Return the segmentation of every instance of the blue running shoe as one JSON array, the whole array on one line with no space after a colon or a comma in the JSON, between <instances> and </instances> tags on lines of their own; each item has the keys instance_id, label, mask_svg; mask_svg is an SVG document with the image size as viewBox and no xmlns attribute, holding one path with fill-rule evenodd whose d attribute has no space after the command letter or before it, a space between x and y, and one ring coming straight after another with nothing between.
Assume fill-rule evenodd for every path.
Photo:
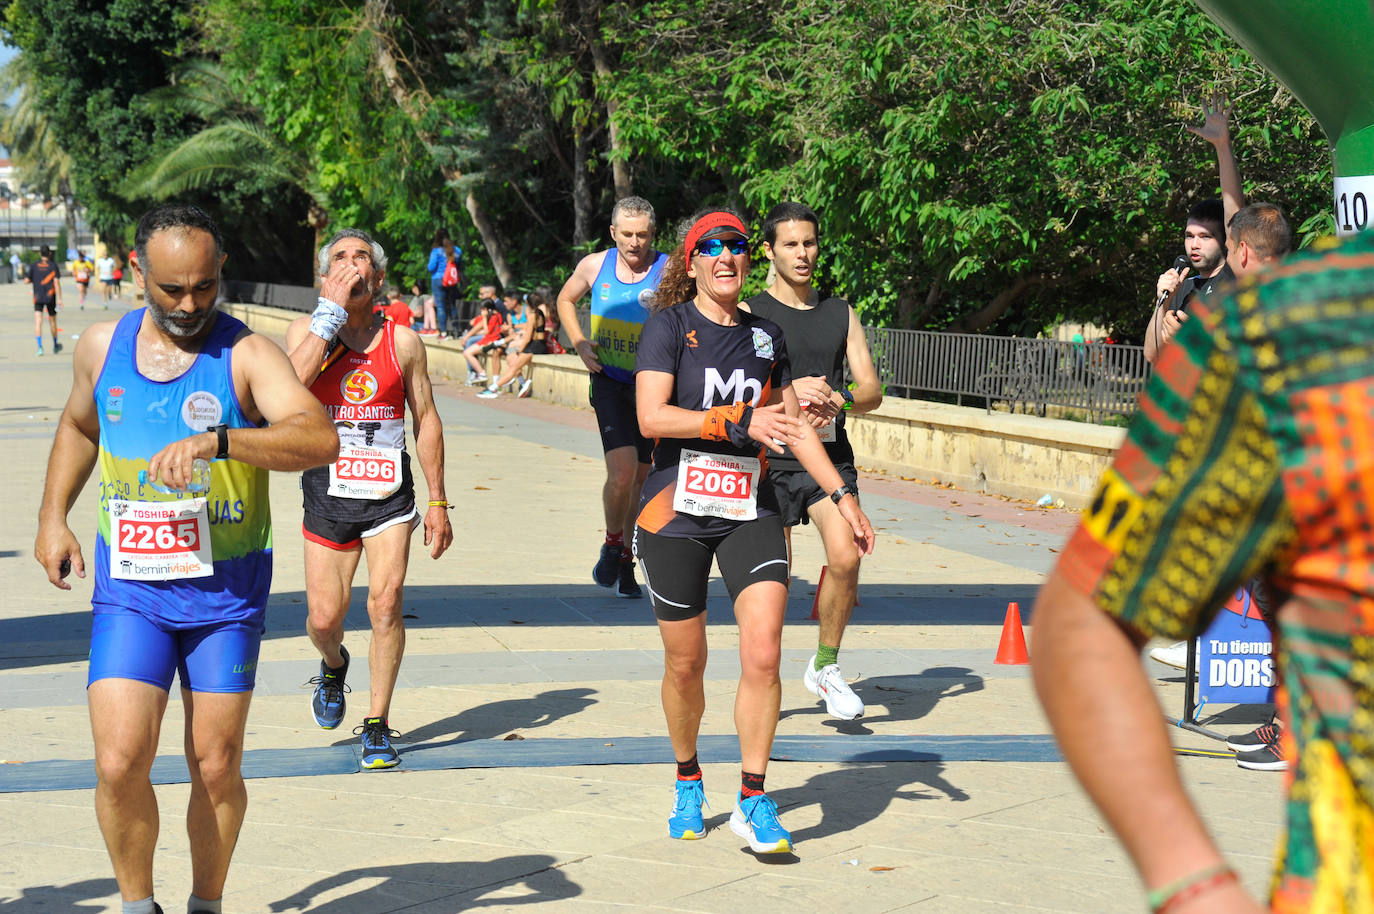
<instances>
[{"instance_id":1,"label":"blue running shoe","mask_svg":"<svg viewBox=\"0 0 1374 914\"><path fill-rule=\"evenodd\" d=\"M315 689L312 698L312 712L317 723L323 729L332 730L340 724L344 716L346 705L345 693L351 691L345 683L350 658L346 649L341 644L340 649L344 662L341 668L331 669L322 660L320 666L320 675L309 680L306 685L314 685Z\"/></svg>"},{"instance_id":2,"label":"blue running shoe","mask_svg":"<svg viewBox=\"0 0 1374 914\"><path fill-rule=\"evenodd\" d=\"M399 737L399 733L390 729L385 718L374 717L365 719L363 724L354 730L355 735L361 734L362 756L363 768L378 769L394 767L399 763L399 755L390 740Z\"/></svg>"},{"instance_id":3,"label":"blue running shoe","mask_svg":"<svg viewBox=\"0 0 1374 914\"><path fill-rule=\"evenodd\" d=\"M676 780L674 807L668 821L668 834L673 839L691 840L699 839L705 836L706 830L702 814L702 804L707 805L701 779L689 780Z\"/></svg>"},{"instance_id":4,"label":"blue running shoe","mask_svg":"<svg viewBox=\"0 0 1374 914\"><path fill-rule=\"evenodd\" d=\"M729 822L731 830L740 837L745 838L754 852L762 854L792 852L791 834L783 828L778 821L776 804L765 794L759 794L748 798L738 797Z\"/></svg>"},{"instance_id":5,"label":"blue running shoe","mask_svg":"<svg viewBox=\"0 0 1374 914\"><path fill-rule=\"evenodd\" d=\"M622 546L607 543L602 546L599 559L594 568L592 574L595 583L601 587L608 588L616 585L620 578L620 570Z\"/></svg>"}]
</instances>

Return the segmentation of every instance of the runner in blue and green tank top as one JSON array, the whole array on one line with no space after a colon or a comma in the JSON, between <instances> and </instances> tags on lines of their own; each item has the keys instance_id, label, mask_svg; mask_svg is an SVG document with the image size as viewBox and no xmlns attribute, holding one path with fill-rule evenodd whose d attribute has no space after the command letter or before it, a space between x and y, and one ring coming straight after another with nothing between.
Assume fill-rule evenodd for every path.
<instances>
[{"instance_id":1,"label":"runner in blue and green tank top","mask_svg":"<svg viewBox=\"0 0 1374 914\"><path fill-rule=\"evenodd\" d=\"M147 307L83 332L74 354L74 380L48 463L35 555L53 585L67 591L69 572L86 577L82 548L67 523L67 513L98 460L101 470L88 693L96 760L95 808L127 913L153 914L152 861L158 835L158 812L149 776L173 675L181 680L191 784L188 817L194 878L188 910L216 910L247 802L239 767L271 574L271 529L266 490L267 469L297 470L331 461L338 450L337 434L320 404L299 381L281 349L214 307L223 259L221 234L214 222L198 207L173 204L153 209L137 225L135 281L145 292ZM191 490L198 462L210 467L209 489Z\"/></svg>"},{"instance_id":2,"label":"runner in blue and green tank top","mask_svg":"<svg viewBox=\"0 0 1374 914\"><path fill-rule=\"evenodd\" d=\"M602 492L607 537L592 573L594 581L602 587L616 586L618 597L637 598L643 593L634 578L632 557L623 537L625 530L633 527L641 490L648 472L653 444L641 434L635 412L634 370L640 335L668 256L653 248L656 220L653 208L645 199L633 196L618 200L612 212L610 234L615 247L584 257L556 298L559 317L572 345L590 371L590 401L596 413L607 465L607 479ZM577 302L591 293L591 340L582 335L577 316Z\"/></svg>"}]
</instances>

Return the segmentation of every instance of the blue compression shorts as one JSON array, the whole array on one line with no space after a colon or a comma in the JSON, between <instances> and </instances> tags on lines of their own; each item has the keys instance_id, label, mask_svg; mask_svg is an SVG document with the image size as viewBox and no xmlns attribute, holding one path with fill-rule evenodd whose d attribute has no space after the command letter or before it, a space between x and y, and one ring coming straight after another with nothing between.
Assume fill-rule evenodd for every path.
<instances>
[{"instance_id":1,"label":"blue compression shorts","mask_svg":"<svg viewBox=\"0 0 1374 914\"><path fill-rule=\"evenodd\" d=\"M182 687L194 692L235 693L250 691L254 688L259 649L264 626L261 622L220 622L189 629L166 629L139 612L127 609L106 610L94 614L89 661L88 686L100 679L119 678L142 681L170 691L174 672L179 675Z\"/></svg>"}]
</instances>

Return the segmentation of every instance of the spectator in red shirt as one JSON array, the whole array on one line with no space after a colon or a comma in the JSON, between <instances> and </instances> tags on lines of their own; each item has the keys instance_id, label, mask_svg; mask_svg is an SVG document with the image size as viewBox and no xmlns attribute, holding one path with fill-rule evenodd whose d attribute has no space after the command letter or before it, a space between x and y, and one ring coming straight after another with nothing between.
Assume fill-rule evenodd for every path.
<instances>
[{"instance_id":1,"label":"spectator in red shirt","mask_svg":"<svg viewBox=\"0 0 1374 914\"><path fill-rule=\"evenodd\" d=\"M484 299L481 304L481 311L478 317L485 329L473 342L464 349L463 354L470 368L467 383L473 385L487 381L488 377L481 364L480 355L499 345L503 337L503 321L492 300ZM467 339L473 335L471 331Z\"/></svg>"}]
</instances>

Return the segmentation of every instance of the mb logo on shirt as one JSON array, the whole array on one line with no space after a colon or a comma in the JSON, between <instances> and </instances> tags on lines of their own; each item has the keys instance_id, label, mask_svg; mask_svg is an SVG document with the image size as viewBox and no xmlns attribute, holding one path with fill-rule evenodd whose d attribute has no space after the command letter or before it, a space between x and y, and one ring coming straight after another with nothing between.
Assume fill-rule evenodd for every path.
<instances>
[{"instance_id":1,"label":"mb logo on shirt","mask_svg":"<svg viewBox=\"0 0 1374 914\"><path fill-rule=\"evenodd\" d=\"M717 404L733 404L743 400L756 407L762 392L762 383L756 379L747 377L743 369L735 369L726 380L714 367L706 367L703 386L703 408L708 409Z\"/></svg>"}]
</instances>

